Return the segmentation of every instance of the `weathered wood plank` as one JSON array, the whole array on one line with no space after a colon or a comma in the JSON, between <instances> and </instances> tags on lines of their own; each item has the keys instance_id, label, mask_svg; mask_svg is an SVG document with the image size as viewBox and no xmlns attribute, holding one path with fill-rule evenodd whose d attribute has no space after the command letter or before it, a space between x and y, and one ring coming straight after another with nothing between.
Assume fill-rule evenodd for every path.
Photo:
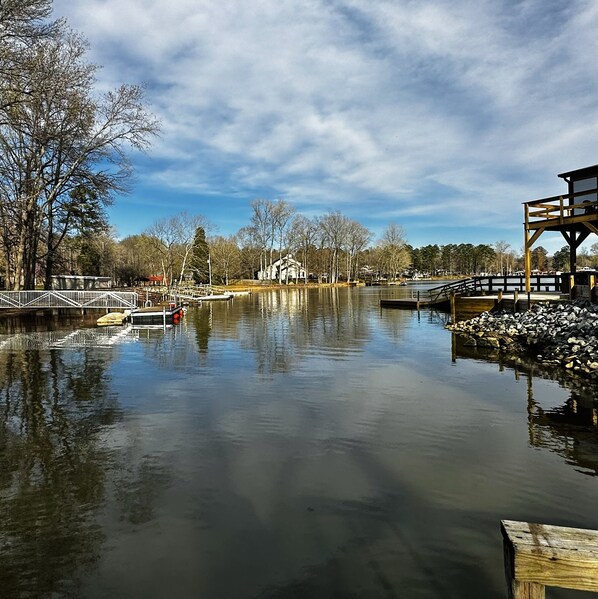
<instances>
[{"instance_id":1,"label":"weathered wood plank","mask_svg":"<svg viewBox=\"0 0 598 599\"><path fill-rule=\"evenodd\" d=\"M510 521L502 521L502 528L505 545L505 561L509 555L510 564L505 566L509 569L513 581L581 590L598 592L598 531Z\"/></svg>"}]
</instances>

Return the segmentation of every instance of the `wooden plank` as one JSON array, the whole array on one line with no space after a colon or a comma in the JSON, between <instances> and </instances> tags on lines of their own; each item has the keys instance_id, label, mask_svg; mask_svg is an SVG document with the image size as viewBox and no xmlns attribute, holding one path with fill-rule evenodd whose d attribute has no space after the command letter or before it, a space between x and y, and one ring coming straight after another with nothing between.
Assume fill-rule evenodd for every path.
<instances>
[{"instance_id":1,"label":"wooden plank","mask_svg":"<svg viewBox=\"0 0 598 599\"><path fill-rule=\"evenodd\" d=\"M510 521L503 521L501 524L505 545L511 553L511 562L509 566L513 580L522 583L531 583L588 591L598 592L598 531Z\"/></svg>"}]
</instances>

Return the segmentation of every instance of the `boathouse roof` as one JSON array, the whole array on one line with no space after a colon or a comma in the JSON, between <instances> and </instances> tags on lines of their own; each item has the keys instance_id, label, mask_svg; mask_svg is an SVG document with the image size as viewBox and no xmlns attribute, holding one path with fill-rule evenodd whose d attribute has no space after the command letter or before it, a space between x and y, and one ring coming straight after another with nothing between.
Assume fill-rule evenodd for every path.
<instances>
[{"instance_id":1,"label":"boathouse roof","mask_svg":"<svg viewBox=\"0 0 598 599\"><path fill-rule=\"evenodd\" d=\"M572 179L576 180L583 179L587 177L594 176L598 174L598 164L596 165L590 166L559 174L558 177L565 179Z\"/></svg>"}]
</instances>

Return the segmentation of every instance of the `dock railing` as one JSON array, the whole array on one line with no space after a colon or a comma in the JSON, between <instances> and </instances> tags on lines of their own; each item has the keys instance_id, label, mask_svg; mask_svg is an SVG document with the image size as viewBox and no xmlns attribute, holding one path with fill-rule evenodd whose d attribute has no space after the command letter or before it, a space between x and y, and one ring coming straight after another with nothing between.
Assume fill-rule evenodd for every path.
<instances>
[{"instance_id":1,"label":"dock railing","mask_svg":"<svg viewBox=\"0 0 598 599\"><path fill-rule=\"evenodd\" d=\"M508 599L545 599L545 587L558 587L582 591L598 592L598 531L505 520L500 523L503 537L505 571L507 583Z\"/></svg>"},{"instance_id":2,"label":"dock railing","mask_svg":"<svg viewBox=\"0 0 598 599\"><path fill-rule=\"evenodd\" d=\"M429 289L430 301L435 302L443 300L449 300L451 294L460 295L470 295L491 293L500 291L504 292L525 291L525 275L501 275L499 276L476 276L451 282L447 284ZM532 291L560 291L561 287L560 276L555 274L547 275L532 275L531 281Z\"/></svg>"},{"instance_id":3,"label":"dock railing","mask_svg":"<svg viewBox=\"0 0 598 599\"><path fill-rule=\"evenodd\" d=\"M119 292L107 290L86 291L60 290L28 290L24 291L0 291L0 309L13 309L76 308L82 309L91 308L112 308L135 309L138 304L138 294L134 292Z\"/></svg>"}]
</instances>

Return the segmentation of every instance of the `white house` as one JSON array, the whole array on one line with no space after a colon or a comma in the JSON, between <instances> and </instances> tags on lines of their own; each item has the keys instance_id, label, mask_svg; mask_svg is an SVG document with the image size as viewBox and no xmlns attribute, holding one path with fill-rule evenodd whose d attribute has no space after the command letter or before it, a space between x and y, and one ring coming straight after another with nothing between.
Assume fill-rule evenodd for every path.
<instances>
[{"instance_id":1,"label":"white house","mask_svg":"<svg viewBox=\"0 0 598 599\"><path fill-rule=\"evenodd\" d=\"M280 259L275 261L264 269L259 271L257 276L258 280L281 280L285 281L301 279L305 279L306 273L301 263L294 259L290 253Z\"/></svg>"}]
</instances>

